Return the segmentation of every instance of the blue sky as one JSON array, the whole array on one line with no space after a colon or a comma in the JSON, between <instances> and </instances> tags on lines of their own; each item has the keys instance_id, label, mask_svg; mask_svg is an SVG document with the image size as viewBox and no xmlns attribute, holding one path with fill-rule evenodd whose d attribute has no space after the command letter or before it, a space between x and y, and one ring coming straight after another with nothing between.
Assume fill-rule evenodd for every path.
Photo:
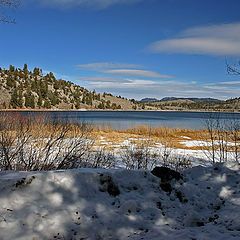
<instances>
[{"instance_id":1,"label":"blue sky","mask_svg":"<svg viewBox=\"0 0 240 240\"><path fill-rule=\"evenodd\" d=\"M240 97L240 76L229 76L226 71L225 59L232 64L238 63L240 53L240 0L103 0L26 0L15 10L6 11L16 18L17 24L0 24L1 37L0 42L0 66L7 68L11 64L21 68L26 62L30 69L36 66L41 68L46 72L53 71L57 77L72 81L90 90L94 89L99 92L108 92L130 98L140 99L146 97L162 98L167 96L184 97L212 97L222 99L227 99L233 97Z\"/></svg>"}]
</instances>

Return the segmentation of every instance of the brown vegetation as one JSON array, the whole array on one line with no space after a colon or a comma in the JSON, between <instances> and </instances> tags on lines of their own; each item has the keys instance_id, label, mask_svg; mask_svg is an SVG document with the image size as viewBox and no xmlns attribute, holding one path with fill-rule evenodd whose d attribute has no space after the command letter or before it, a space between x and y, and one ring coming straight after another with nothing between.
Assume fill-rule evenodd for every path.
<instances>
[{"instance_id":1,"label":"brown vegetation","mask_svg":"<svg viewBox=\"0 0 240 240\"><path fill-rule=\"evenodd\" d=\"M55 124L43 116L34 117L30 116L26 117L14 114L14 117L11 117L11 114L2 114L0 117L0 169L5 170L15 170L30 171L43 170L62 169L78 167L84 160L93 143L91 135L91 130L88 125L82 124Z\"/></svg>"},{"instance_id":2,"label":"brown vegetation","mask_svg":"<svg viewBox=\"0 0 240 240\"><path fill-rule=\"evenodd\" d=\"M171 167L178 170L191 165L191 161L187 155L177 153L176 149L201 150L209 160L213 163L217 161L224 162L231 158L239 163L240 151L240 124L236 121L224 122L216 118L211 118L206 121L206 129L196 130L182 129L176 128L140 126L124 130L114 130L110 128L106 128L94 127L85 123L55 123L43 114L31 116L31 114L25 117L21 114L11 113L2 113L0 116L0 170L19 170L28 171L61 169L76 168L80 167L111 168L115 166L116 162L115 153L121 158L122 162L127 169L151 169L158 164ZM189 147L185 146L190 141Z\"/></svg>"}]
</instances>

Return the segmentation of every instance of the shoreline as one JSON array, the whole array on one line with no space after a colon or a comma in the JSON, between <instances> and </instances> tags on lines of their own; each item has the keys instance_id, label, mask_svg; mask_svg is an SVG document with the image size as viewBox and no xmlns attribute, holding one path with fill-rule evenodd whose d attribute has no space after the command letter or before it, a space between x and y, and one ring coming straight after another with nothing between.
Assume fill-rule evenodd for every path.
<instances>
[{"instance_id":1,"label":"shoreline","mask_svg":"<svg viewBox=\"0 0 240 240\"><path fill-rule=\"evenodd\" d=\"M198 110L170 110L168 109L164 110L160 109L154 110L145 110L147 109L139 110L122 110L100 109L0 109L0 112L195 112L202 113L230 113L239 114L240 112L240 111L217 111L200 109Z\"/></svg>"}]
</instances>

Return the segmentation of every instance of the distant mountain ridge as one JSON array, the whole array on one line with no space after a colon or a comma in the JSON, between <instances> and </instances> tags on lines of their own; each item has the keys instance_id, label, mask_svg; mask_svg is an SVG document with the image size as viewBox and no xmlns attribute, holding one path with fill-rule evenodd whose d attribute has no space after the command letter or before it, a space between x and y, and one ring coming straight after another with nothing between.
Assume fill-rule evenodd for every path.
<instances>
[{"instance_id":1,"label":"distant mountain ridge","mask_svg":"<svg viewBox=\"0 0 240 240\"><path fill-rule=\"evenodd\" d=\"M185 98L169 97L165 97L160 100L159 100L155 98L144 98L138 102L145 103L151 103L159 101L164 101L181 100L190 100L196 102L203 102L216 103L221 101L221 100L213 98Z\"/></svg>"},{"instance_id":2,"label":"distant mountain ridge","mask_svg":"<svg viewBox=\"0 0 240 240\"><path fill-rule=\"evenodd\" d=\"M169 97L164 97L166 98L162 98L161 101L176 100L180 99L187 100L191 100L195 102L208 102L213 103L220 102L221 100L213 98L185 98Z\"/></svg>"},{"instance_id":3,"label":"distant mountain ridge","mask_svg":"<svg viewBox=\"0 0 240 240\"><path fill-rule=\"evenodd\" d=\"M147 103L151 102L160 101L158 99L154 98L144 98L142 99L138 102L143 103Z\"/></svg>"}]
</instances>

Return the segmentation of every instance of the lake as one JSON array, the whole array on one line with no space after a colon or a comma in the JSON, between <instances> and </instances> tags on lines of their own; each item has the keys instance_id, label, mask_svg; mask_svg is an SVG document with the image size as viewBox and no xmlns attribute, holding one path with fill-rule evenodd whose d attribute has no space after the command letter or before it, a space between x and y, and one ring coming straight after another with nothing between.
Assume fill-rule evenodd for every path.
<instances>
[{"instance_id":1,"label":"lake","mask_svg":"<svg viewBox=\"0 0 240 240\"><path fill-rule=\"evenodd\" d=\"M48 112L44 112L47 116L51 118L57 122L70 122L74 123L79 122L85 122L93 124L98 126L105 127L109 127L115 129L124 129L134 127L140 125L146 125L150 127L159 126L164 126L172 128L179 127L177 128L198 129L203 128L206 120L211 116L218 115L219 118L228 120L229 119L236 119L240 120L240 113L220 113L198 112L174 111L50 111ZM32 112L24 111L26 112L19 113L26 115L30 113L32 115L38 114L43 112Z\"/></svg>"}]
</instances>

